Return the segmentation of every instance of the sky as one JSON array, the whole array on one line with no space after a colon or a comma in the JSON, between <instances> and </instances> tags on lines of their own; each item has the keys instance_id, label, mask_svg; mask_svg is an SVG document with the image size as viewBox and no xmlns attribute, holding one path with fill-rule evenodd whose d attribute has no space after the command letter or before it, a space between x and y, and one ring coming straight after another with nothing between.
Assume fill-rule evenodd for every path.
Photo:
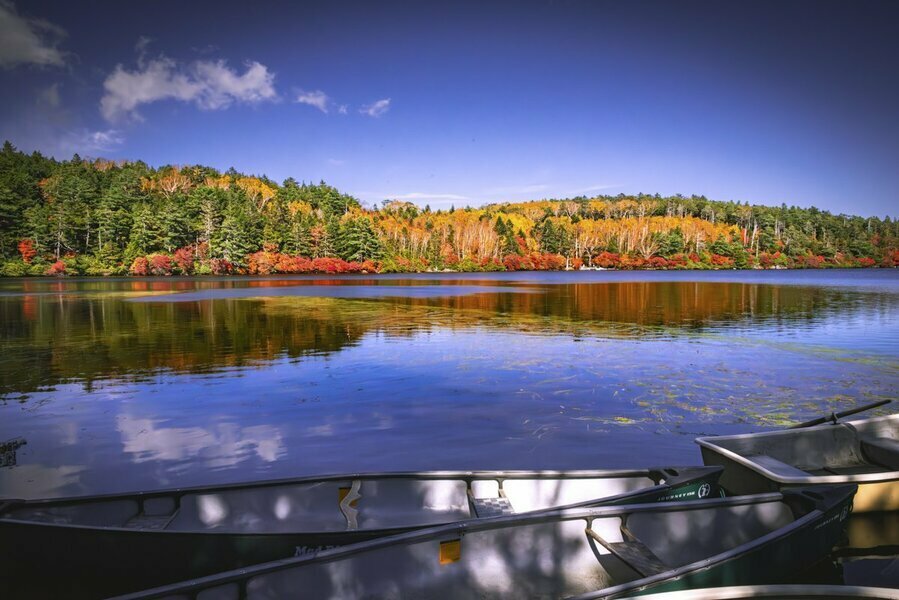
<instances>
[{"instance_id":1,"label":"sky","mask_svg":"<svg viewBox=\"0 0 899 600\"><path fill-rule=\"evenodd\" d=\"M639 1L399 2L243 2L95 1L91 3L0 0L0 136L27 152L35 150L63 159L72 155L143 160L152 165L197 164L304 181L324 180L372 205L386 199L403 199L438 208L495 202L625 193L693 194L757 204L813 206L839 213L897 217L899 208L899 1L661 2Z\"/></svg>"}]
</instances>

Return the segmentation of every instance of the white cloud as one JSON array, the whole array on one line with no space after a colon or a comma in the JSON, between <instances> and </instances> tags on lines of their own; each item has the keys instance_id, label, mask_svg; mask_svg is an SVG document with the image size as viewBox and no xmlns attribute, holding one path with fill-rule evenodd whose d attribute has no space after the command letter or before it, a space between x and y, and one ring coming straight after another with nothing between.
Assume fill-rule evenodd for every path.
<instances>
[{"instance_id":1,"label":"white cloud","mask_svg":"<svg viewBox=\"0 0 899 600\"><path fill-rule=\"evenodd\" d=\"M329 112L330 98L322 90L306 91L300 90L297 95L295 102L312 106L316 108L322 112L327 114Z\"/></svg>"},{"instance_id":2,"label":"white cloud","mask_svg":"<svg viewBox=\"0 0 899 600\"><path fill-rule=\"evenodd\" d=\"M123 134L118 130L114 129L91 131L93 130L82 129L69 132L63 136L62 144L63 148L71 152L86 153L108 152L117 148L125 141Z\"/></svg>"},{"instance_id":3,"label":"white cloud","mask_svg":"<svg viewBox=\"0 0 899 600\"><path fill-rule=\"evenodd\" d=\"M99 150L107 150L120 145L125 141L120 131L113 129L101 131L86 132L84 139L87 144Z\"/></svg>"},{"instance_id":4,"label":"white cloud","mask_svg":"<svg viewBox=\"0 0 899 600\"><path fill-rule=\"evenodd\" d=\"M212 110L226 108L235 102L254 103L278 98L274 86L274 75L263 65L254 61L246 63L246 71L242 74L229 68L224 60L212 61L196 61L185 67L166 57L162 56L147 62L140 58L137 70L128 71L119 64L104 82L105 93L101 100L101 114L111 123L130 116L140 118L137 110L140 105L170 99L192 102L202 109Z\"/></svg>"},{"instance_id":5,"label":"white cloud","mask_svg":"<svg viewBox=\"0 0 899 600\"><path fill-rule=\"evenodd\" d=\"M390 107L391 99L387 98L376 101L370 105L366 105L361 108L359 112L370 117L376 118L379 117L388 111Z\"/></svg>"},{"instance_id":6,"label":"white cloud","mask_svg":"<svg viewBox=\"0 0 899 600\"><path fill-rule=\"evenodd\" d=\"M338 107L337 112L342 115L346 115L348 112L348 106L344 104Z\"/></svg>"},{"instance_id":7,"label":"white cloud","mask_svg":"<svg viewBox=\"0 0 899 600\"><path fill-rule=\"evenodd\" d=\"M66 32L61 28L44 20L31 18L18 14L13 4L4 0L0 0L0 67L9 68L22 64L32 64L40 66L63 66L65 62L63 53L57 47L61 40L66 36Z\"/></svg>"},{"instance_id":8,"label":"white cloud","mask_svg":"<svg viewBox=\"0 0 899 600\"><path fill-rule=\"evenodd\" d=\"M346 164L346 161L341 159L329 158L327 161L329 165L336 166L342 166Z\"/></svg>"}]
</instances>

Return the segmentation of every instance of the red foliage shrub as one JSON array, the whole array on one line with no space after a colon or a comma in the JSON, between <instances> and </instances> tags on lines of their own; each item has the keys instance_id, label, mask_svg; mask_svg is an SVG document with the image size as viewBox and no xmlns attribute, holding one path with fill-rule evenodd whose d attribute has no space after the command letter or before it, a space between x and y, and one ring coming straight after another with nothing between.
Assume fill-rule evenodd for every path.
<instances>
[{"instance_id":1,"label":"red foliage shrub","mask_svg":"<svg viewBox=\"0 0 899 600\"><path fill-rule=\"evenodd\" d=\"M33 258L36 256L37 252L34 248L34 241L26 238L21 240L18 244L18 250L22 257L23 262L30 264Z\"/></svg>"},{"instance_id":2,"label":"red foliage shrub","mask_svg":"<svg viewBox=\"0 0 899 600\"><path fill-rule=\"evenodd\" d=\"M429 266L429 262L425 258L411 259L397 256L388 262L389 266L388 269L395 272L409 273L427 270ZM371 261L367 261L361 265L359 270L369 272L380 272L381 266ZM373 267L377 271L370 271ZM460 263L456 260L455 265Z\"/></svg>"},{"instance_id":3,"label":"red foliage shrub","mask_svg":"<svg viewBox=\"0 0 899 600\"><path fill-rule=\"evenodd\" d=\"M669 262L665 258L658 256L653 256L648 259L647 263L648 267L655 269L664 269L669 266Z\"/></svg>"},{"instance_id":4,"label":"red foliage shrub","mask_svg":"<svg viewBox=\"0 0 899 600\"><path fill-rule=\"evenodd\" d=\"M668 267L685 267L687 263L687 256L681 253L682 254L676 254L672 256L668 259Z\"/></svg>"},{"instance_id":5,"label":"red foliage shrub","mask_svg":"<svg viewBox=\"0 0 899 600\"><path fill-rule=\"evenodd\" d=\"M278 273L292 274L303 273L307 273L313 271L313 265L310 259L298 256L292 256L285 254L279 254L275 264L275 268Z\"/></svg>"},{"instance_id":6,"label":"red foliage shrub","mask_svg":"<svg viewBox=\"0 0 899 600\"><path fill-rule=\"evenodd\" d=\"M713 266L722 267L732 267L734 263L733 259L722 255L712 253L710 259L710 261Z\"/></svg>"},{"instance_id":7,"label":"red foliage shrub","mask_svg":"<svg viewBox=\"0 0 899 600\"><path fill-rule=\"evenodd\" d=\"M337 273L341 272L339 263L339 259L324 257L316 258L312 261L314 271L325 273Z\"/></svg>"},{"instance_id":8,"label":"red foliage shrub","mask_svg":"<svg viewBox=\"0 0 899 600\"><path fill-rule=\"evenodd\" d=\"M58 260L48 268L46 272L47 275L57 276L66 275L66 266L64 262L60 260Z\"/></svg>"},{"instance_id":9,"label":"red foliage shrub","mask_svg":"<svg viewBox=\"0 0 899 600\"><path fill-rule=\"evenodd\" d=\"M827 262L823 256L806 255L806 256L797 257L795 260L795 266L801 268L821 268Z\"/></svg>"},{"instance_id":10,"label":"red foliage shrub","mask_svg":"<svg viewBox=\"0 0 899 600\"><path fill-rule=\"evenodd\" d=\"M188 275L193 271L194 252L195 248L192 246L186 246L175 251L173 259L176 266L181 274Z\"/></svg>"},{"instance_id":11,"label":"red foliage shrub","mask_svg":"<svg viewBox=\"0 0 899 600\"><path fill-rule=\"evenodd\" d=\"M543 270L562 270L566 265L566 259L561 255L557 254L545 253L546 254L539 255L541 266Z\"/></svg>"},{"instance_id":12,"label":"red foliage shrub","mask_svg":"<svg viewBox=\"0 0 899 600\"><path fill-rule=\"evenodd\" d=\"M875 259L868 257L863 257L858 259L859 266L866 268L873 267L876 263Z\"/></svg>"},{"instance_id":13,"label":"red foliage shrub","mask_svg":"<svg viewBox=\"0 0 899 600\"><path fill-rule=\"evenodd\" d=\"M517 271L522 270L522 256L515 254L511 254L503 257L503 264L507 271Z\"/></svg>"},{"instance_id":14,"label":"red foliage shrub","mask_svg":"<svg viewBox=\"0 0 899 600\"><path fill-rule=\"evenodd\" d=\"M268 275L276 271L276 266L279 258L279 254L264 250L247 255L247 269L249 274L264 275Z\"/></svg>"},{"instance_id":15,"label":"red foliage shrub","mask_svg":"<svg viewBox=\"0 0 899 600\"><path fill-rule=\"evenodd\" d=\"M149 269L151 274L157 276L167 276L172 274L172 260L168 255L160 254L149 256Z\"/></svg>"},{"instance_id":16,"label":"red foliage shrub","mask_svg":"<svg viewBox=\"0 0 899 600\"><path fill-rule=\"evenodd\" d=\"M621 260L620 254L603 251L593 258L593 264L596 266L606 268L614 268L618 266Z\"/></svg>"},{"instance_id":17,"label":"red foliage shrub","mask_svg":"<svg viewBox=\"0 0 899 600\"><path fill-rule=\"evenodd\" d=\"M583 265L583 260L580 258L576 257L571 260L571 268L576 270L580 269Z\"/></svg>"},{"instance_id":18,"label":"red foliage shrub","mask_svg":"<svg viewBox=\"0 0 899 600\"><path fill-rule=\"evenodd\" d=\"M759 256L759 261L762 266L767 268L772 267L788 267L792 266L792 262L790 258L779 251L777 251L771 254L763 253Z\"/></svg>"},{"instance_id":19,"label":"red foliage shrub","mask_svg":"<svg viewBox=\"0 0 899 600\"><path fill-rule=\"evenodd\" d=\"M511 271L538 270L559 270L564 269L566 265L566 258L558 254L546 253L532 252L524 256L512 254L504 257L502 263L506 270ZM482 261L482 266L489 264L494 264L497 268L501 265L496 261Z\"/></svg>"},{"instance_id":20,"label":"red foliage shrub","mask_svg":"<svg viewBox=\"0 0 899 600\"><path fill-rule=\"evenodd\" d=\"M146 257L137 257L133 262L130 269L131 274L138 276L145 276L149 274L149 262Z\"/></svg>"},{"instance_id":21,"label":"red foliage shrub","mask_svg":"<svg viewBox=\"0 0 899 600\"><path fill-rule=\"evenodd\" d=\"M448 267L453 267L459 263L459 259L451 245L445 244L441 250L441 258L444 265Z\"/></svg>"},{"instance_id":22,"label":"red foliage shrub","mask_svg":"<svg viewBox=\"0 0 899 600\"><path fill-rule=\"evenodd\" d=\"M234 265L229 261L225 259L213 258L210 262L210 267L213 274L220 275L232 274L234 271Z\"/></svg>"},{"instance_id":23,"label":"red foliage shrub","mask_svg":"<svg viewBox=\"0 0 899 600\"><path fill-rule=\"evenodd\" d=\"M635 257L627 254L622 254L617 268L628 270L641 269L647 267L647 260L639 256Z\"/></svg>"},{"instance_id":24,"label":"red foliage shrub","mask_svg":"<svg viewBox=\"0 0 899 600\"><path fill-rule=\"evenodd\" d=\"M378 273L380 270L380 266L376 263L370 260L367 260L360 264L360 271L364 273ZM428 265L426 260L422 258L421 261L426 269Z\"/></svg>"}]
</instances>

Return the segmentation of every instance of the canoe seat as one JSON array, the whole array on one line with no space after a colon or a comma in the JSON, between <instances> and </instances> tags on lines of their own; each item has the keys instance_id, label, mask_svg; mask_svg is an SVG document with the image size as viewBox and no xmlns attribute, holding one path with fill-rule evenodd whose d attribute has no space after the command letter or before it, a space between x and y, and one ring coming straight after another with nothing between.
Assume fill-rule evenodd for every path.
<instances>
[{"instance_id":1,"label":"canoe seat","mask_svg":"<svg viewBox=\"0 0 899 600\"><path fill-rule=\"evenodd\" d=\"M792 477L809 477L809 473L794 466L788 464L768 455L760 454L746 456L749 460L779 476Z\"/></svg>"},{"instance_id":2,"label":"canoe seat","mask_svg":"<svg viewBox=\"0 0 899 600\"><path fill-rule=\"evenodd\" d=\"M598 542L613 555L642 577L647 577L669 571L670 567L666 566L658 556L654 554L650 548L640 541L635 539L621 542L608 542L600 536L591 528L586 528L586 534Z\"/></svg>"},{"instance_id":3,"label":"canoe seat","mask_svg":"<svg viewBox=\"0 0 899 600\"><path fill-rule=\"evenodd\" d=\"M515 512L509 500L505 497L485 498L476 498L472 495L469 496L471 505L477 517L483 518L510 515L514 515Z\"/></svg>"},{"instance_id":4,"label":"canoe seat","mask_svg":"<svg viewBox=\"0 0 899 600\"><path fill-rule=\"evenodd\" d=\"M870 461L892 469L899 469L899 440L888 438L869 438L861 440L861 448L865 457Z\"/></svg>"}]
</instances>

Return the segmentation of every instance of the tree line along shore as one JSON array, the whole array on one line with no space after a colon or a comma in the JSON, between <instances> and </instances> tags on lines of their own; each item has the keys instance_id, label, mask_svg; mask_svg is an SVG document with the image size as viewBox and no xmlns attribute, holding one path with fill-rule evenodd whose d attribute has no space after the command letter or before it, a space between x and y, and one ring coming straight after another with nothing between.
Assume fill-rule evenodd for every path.
<instances>
[{"instance_id":1,"label":"tree line along shore","mask_svg":"<svg viewBox=\"0 0 899 600\"><path fill-rule=\"evenodd\" d=\"M355 198L324 183L306 184L289 178L279 184L267 178L200 166L151 167L140 161L87 160L77 156L60 162L37 153L24 154L6 142L0 152L0 274L7 276L50 275L165 275L544 270L596 268L635 269L678 269L899 267L899 222L889 218L837 215L812 207L768 206L710 200L702 196L623 195L551 199L439 210L390 199L374 207L365 207Z\"/></svg>"}]
</instances>

